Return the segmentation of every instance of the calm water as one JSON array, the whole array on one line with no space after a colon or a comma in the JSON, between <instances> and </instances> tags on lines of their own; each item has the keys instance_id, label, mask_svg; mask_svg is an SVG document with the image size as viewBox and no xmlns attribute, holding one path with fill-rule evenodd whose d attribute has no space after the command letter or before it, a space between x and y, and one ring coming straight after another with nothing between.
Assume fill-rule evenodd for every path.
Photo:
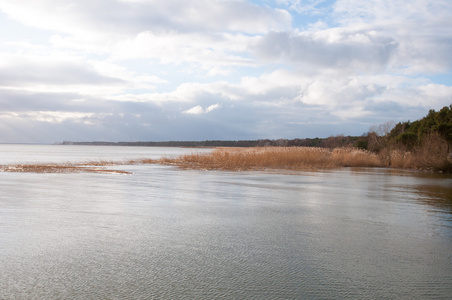
<instances>
[{"instance_id":1,"label":"calm water","mask_svg":"<svg viewBox=\"0 0 452 300\"><path fill-rule=\"evenodd\" d=\"M323 172L244 172L190 171L157 165L114 166L134 173L130 175L106 174L48 174L0 173L0 299L227 299L450 299L452 295L452 177L382 169L345 169ZM171 156L197 150L172 148L0 145L0 164L19 162L80 161L106 159L115 160L149 157Z\"/></svg>"}]
</instances>

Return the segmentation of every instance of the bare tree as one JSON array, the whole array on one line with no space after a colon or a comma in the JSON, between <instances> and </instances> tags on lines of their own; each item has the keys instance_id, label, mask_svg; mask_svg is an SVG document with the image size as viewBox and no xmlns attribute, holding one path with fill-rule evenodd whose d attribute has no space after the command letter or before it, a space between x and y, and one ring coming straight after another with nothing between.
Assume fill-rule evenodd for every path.
<instances>
[{"instance_id":1,"label":"bare tree","mask_svg":"<svg viewBox=\"0 0 452 300\"><path fill-rule=\"evenodd\" d=\"M372 151L380 154L386 160L389 165L391 164L391 155L390 142L390 138L389 134L395 125L395 121L388 121L378 125L371 126L368 135L368 149Z\"/></svg>"}]
</instances>

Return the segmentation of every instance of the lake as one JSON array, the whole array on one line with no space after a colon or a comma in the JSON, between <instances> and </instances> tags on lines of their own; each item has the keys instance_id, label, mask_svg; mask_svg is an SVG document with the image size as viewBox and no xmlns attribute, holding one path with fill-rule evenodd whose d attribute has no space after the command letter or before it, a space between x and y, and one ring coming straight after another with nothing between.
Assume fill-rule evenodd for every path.
<instances>
[{"instance_id":1,"label":"lake","mask_svg":"<svg viewBox=\"0 0 452 300\"><path fill-rule=\"evenodd\" d=\"M0 299L294 299L450 299L452 292L452 176L427 174L409 171L385 169L355 169L347 168L323 171L257 171L237 172L186 170L160 165L120 165L107 168L129 171L131 175L104 173L45 174L0 172ZM175 156L185 153L211 151L204 149L134 147L40 145L0 145L0 164L35 162L79 162L97 160L121 160Z\"/></svg>"}]
</instances>

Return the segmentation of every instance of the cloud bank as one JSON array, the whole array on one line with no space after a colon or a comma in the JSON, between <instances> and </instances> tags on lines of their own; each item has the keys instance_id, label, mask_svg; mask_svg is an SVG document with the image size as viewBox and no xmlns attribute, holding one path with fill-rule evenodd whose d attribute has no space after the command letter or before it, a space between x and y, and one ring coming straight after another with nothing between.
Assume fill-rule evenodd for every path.
<instances>
[{"instance_id":1,"label":"cloud bank","mask_svg":"<svg viewBox=\"0 0 452 300\"><path fill-rule=\"evenodd\" d=\"M45 0L41 1L5 0L0 2L0 26L5 29L0 34L0 142L33 142L50 143L65 140L88 141L92 140L139 141L324 137L337 134L359 135L367 131L370 126L388 121L416 120L431 110L452 104L452 3L447 0L428 1L374 0L359 3L349 0L278 0L274 1L216 0L179 1L171 0L105 0L93 1Z\"/></svg>"}]
</instances>

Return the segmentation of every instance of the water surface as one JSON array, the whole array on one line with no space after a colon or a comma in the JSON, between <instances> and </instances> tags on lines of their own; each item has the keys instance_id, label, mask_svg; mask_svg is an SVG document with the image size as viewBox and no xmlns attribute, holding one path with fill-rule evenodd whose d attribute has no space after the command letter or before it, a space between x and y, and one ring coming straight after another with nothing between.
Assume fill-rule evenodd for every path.
<instances>
[{"instance_id":1,"label":"water surface","mask_svg":"<svg viewBox=\"0 0 452 300\"><path fill-rule=\"evenodd\" d=\"M181 299L296 299L372 299L379 298L402 299L448 299L452 293L452 177L404 171L379 169L346 169L312 172L233 172L180 170L174 167L157 165L114 166L132 175L78 173L66 174L0 173L0 299L126 299ZM185 153L198 150L173 148L69 146L20 146L22 153L13 145L0 145L0 163L40 161L82 161L109 158L119 160Z\"/></svg>"}]
</instances>

